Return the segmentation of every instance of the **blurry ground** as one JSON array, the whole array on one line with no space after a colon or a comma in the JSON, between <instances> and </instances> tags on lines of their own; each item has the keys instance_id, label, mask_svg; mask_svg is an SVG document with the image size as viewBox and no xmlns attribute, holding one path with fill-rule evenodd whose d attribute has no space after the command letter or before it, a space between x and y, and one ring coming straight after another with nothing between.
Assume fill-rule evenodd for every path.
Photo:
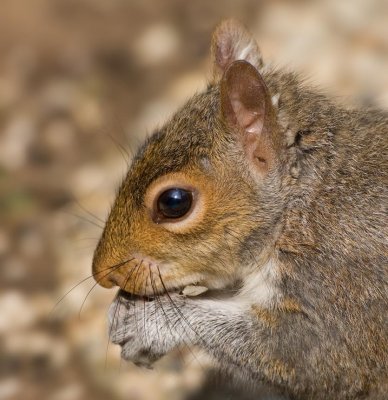
<instances>
[{"instance_id":1,"label":"blurry ground","mask_svg":"<svg viewBox=\"0 0 388 400\"><path fill-rule=\"evenodd\" d=\"M100 233L99 223L88 211L104 219L114 196L114 191L127 166L119 145L129 150L191 94L203 87L209 74L209 40L214 25L225 16L237 16L248 25L257 37L265 58L303 73L333 95L346 97L352 104L388 106L388 4L385 0L269 1L245 0L241 1L59 0L2 0L0 12L0 399L86 400L91 399L187 399L190 393L197 399L243 398L207 384L201 392L195 393L202 384L204 367L198 365L189 351L183 358L176 354L162 360L157 371L145 372L119 362L118 349L107 345L105 313L114 293L95 287L87 299L80 319L77 313L94 282L88 280L75 289L49 314L57 300L70 288L89 275L93 249Z\"/></svg>"}]
</instances>

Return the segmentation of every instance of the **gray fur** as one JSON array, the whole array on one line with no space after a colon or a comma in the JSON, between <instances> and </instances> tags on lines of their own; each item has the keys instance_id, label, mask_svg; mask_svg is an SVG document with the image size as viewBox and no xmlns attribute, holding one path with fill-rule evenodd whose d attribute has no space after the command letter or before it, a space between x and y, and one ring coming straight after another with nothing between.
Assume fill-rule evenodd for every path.
<instances>
[{"instance_id":1,"label":"gray fur","mask_svg":"<svg viewBox=\"0 0 388 400\"><path fill-rule=\"evenodd\" d=\"M153 290L155 301L144 302L139 297L132 301L119 297L111 308L111 337L113 342L122 344L124 358L142 363L155 360L176 346L196 344L211 352L225 370L236 370L250 384L268 383L294 399L388 399L388 255L387 248L388 162L388 113L376 110L352 110L341 107L306 85L294 74L278 70L262 70L262 76L272 97L276 97L272 135L278 137L275 165L261 180L253 173L235 131L225 122L220 107L223 93L216 79L205 92L194 96L140 151L120 189L95 255L94 270L96 274L138 252L142 254L108 277L97 281L107 287L117 284L128 292L149 294L147 283L154 275ZM189 170L207 174L208 180L229 193L229 197L220 196L219 203L196 229L184 234L170 234L161 227L157 237L136 222L145 213L144 196L148 187L159 178L174 172L185 173ZM212 299L210 294L196 298L186 298L174 293L166 293L153 266L180 264L182 271L205 274L203 283L216 290L217 279L224 293ZM256 277L265 280L256 286L265 292L264 300L255 291L243 292ZM140 284L143 255L152 261L145 273L144 284ZM272 278L262 273L268 260L272 260L275 270Z\"/></svg>"}]
</instances>

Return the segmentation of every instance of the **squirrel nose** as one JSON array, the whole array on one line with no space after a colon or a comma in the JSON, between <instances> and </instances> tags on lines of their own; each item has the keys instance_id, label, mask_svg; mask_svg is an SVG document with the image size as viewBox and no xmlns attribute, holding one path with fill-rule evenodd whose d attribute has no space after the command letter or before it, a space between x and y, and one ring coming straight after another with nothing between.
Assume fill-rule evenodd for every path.
<instances>
[{"instance_id":1,"label":"squirrel nose","mask_svg":"<svg viewBox=\"0 0 388 400\"><path fill-rule=\"evenodd\" d=\"M98 268L98 263L96 267L94 263L93 268L93 274L94 278L99 285L105 288L111 288L117 286L124 290L126 285L128 284L128 274L125 269L128 265L128 262L122 262L111 267L104 265L106 266L102 268Z\"/></svg>"},{"instance_id":2,"label":"squirrel nose","mask_svg":"<svg viewBox=\"0 0 388 400\"><path fill-rule=\"evenodd\" d=\"M115 286L120 286L120 270L123 263L119 263L111 257L104 257L101 253L97 247L94 256L92 266L92 271L93 277L97 283L101 286L105 288L111 288Z\"/></svg>"},{"instance_id":3,"label":"squirrel nose","mask_svg":"<svg viewBox=\"0 0 388 400\"><path fill-rule=\"evenodd\" d=\"M128 283L128 270L131 266L134 258L119 261L111 256L102 256L100 252L97 247L97 249L94 255L92 267L93 276L96 282L101 286L105 288L111 288L117 286L123 289Z\"/></svg>"},{"instance_id":4,"label":"squirrel nose","mask_svg":"<svg viewBox=\"0 0 388 400\"><path fill-rule=\"evenodd\" d=\"M115 272L113 268L111 269L108 267L99 268L94 265L96 264L93 264L93 276L96 282L101 286L105 288L111 288L115 286L118 286L118 284Z\"/></svg>"},{"instance_id":5,"label":"squirrel nose","mask_svg":"<svg viewBox=\"0 0 388 400\"><path fill-rule=\"evenodd\" d=\"M113 252L110 241L103 237L102 238L96 248L93 256L92 269L93 278L99 285L105 288L111 288L115 286L120 286L120 276L123 270L122 267L126 267L125 259L120 257L120 255Z\"/></svg>"}]
</instances>

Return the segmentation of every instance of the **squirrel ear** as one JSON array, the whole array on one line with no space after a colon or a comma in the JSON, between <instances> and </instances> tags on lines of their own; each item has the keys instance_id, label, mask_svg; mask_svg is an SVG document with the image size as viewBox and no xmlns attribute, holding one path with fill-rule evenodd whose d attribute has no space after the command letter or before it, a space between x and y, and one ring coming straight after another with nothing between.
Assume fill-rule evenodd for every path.
<instances>
[{"instance_id":1,"label":"squirrel ear","mask_svg":"<svg viewBox=\"0 0 388 400\"><path fill-rule=\"evenodd\" d=\"M275 113L272 104L270 95L263 79L255 67L245 61L234 61L230 66L229 66L224 75L221 82L221 110L223 118L227 125L238 135L241 142L248 157L262 172L268 170L273 164L276 158L277 138L275 134L276 126L276 122Z\"/></svg>"},{"instance_id":2,"label":"squirrel ear","mask_svg":"<svg viewBox=\"0 0 388 400\"><path fill-rule=\"evenodd\" d=\"M237 60L245 60L247 61L257 68L261 68L263 64L260 51L256 42L252 36L241 23L233 19L229 19L220 23L213 34L211 49L213 64L213 75L216 79L220 74L224 73L228 66L233 62Z\"/></svg>"}]
</instances>

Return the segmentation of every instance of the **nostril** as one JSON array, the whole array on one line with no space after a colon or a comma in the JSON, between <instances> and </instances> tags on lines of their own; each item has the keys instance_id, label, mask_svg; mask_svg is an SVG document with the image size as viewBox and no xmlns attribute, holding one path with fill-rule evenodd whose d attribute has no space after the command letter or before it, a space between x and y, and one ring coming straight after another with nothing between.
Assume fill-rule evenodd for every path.
<instances>
[{"instance_id":1,"label":"nostril","mask_svg":"<svg viewBox=\"0 0 388 400\"><path fill-rule=\"evenodd\" d=\"M127 286L128 280L128 268L130 268L130 263L133 259L117 262L117 259L112 259L112 257L102 257L97 254L94 258L92 268L95 281L101 286L105 288L111 288L115 287L124 288L124 286Z\"/></svg>"},{"instance_id":2,"label":"nostril","mask_svg":"<svg viewBox=\"0 0 388 400\"><path fill-rule=\"evenodd\" d=\"M115 274L110 275L112 276L106 277L109 279L107 279L111 284L110 288L111 287L116 286L120 286L120 283L117 275Z\"/></svg>"},{"instance_id":3,"label":"nostril","mask_svg":"<svg viewBox=\"0 0 388 400\"><path fill-rule=\"evenodd\" d=\"M95 255L92 266L93 276L96 282L101 286L105 288L111 288L115 286L120 286L121 264L117 264L116 265L117 261L110 258Z\"/></svg>"},{"instance_id":4,"label":"nostril","mask_svg":"<svg viewBox=\"0 0 388 400\"><path fill-rule=\"evenodd\" d=\"M104 279L99 281L99 285L105 288L111 288L118 285L117 284L117 283L111 279L109 277L108 279Z\"/></svg>"},{"instance_id":5,"label":"nostril","mask_svg":"<svg viewBox=\"0 0 388 400\"><path fill-rule=\"evenodd\" d=\"M105 272L105 275L100 272L95 272L94 275L95 281L101 286L105 288L111 288L115 286L118 286L118 282L115 276L110 274L106 274Z\"/></svg>"},{"instance_id":6,"label":"nostril","mask_svg":"<svg viewBox=\"0 0 388 400\"><path fill-rule=\"evenodd\" d=\"M120 286L122 272L123 274L122 268L126 263L126 261L123 261L113 256L103 244L103 241L100 241L94 253L92 265L93 276L96 282L101 286L105 288L111 288L115 286Z\"/></svg>"}]
</instances>

